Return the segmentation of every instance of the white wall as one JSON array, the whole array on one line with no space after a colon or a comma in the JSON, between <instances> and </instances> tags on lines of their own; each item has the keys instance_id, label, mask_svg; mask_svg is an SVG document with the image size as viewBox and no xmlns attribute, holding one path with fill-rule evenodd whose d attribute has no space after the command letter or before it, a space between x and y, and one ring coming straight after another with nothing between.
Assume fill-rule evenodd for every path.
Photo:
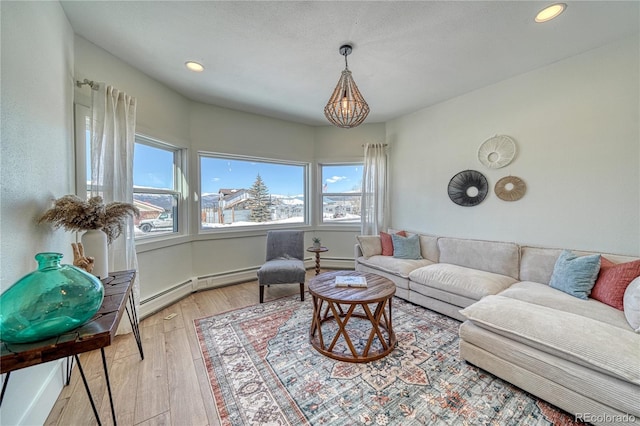
<instances>
[{"instance_id":1,"label":"white wall","mask_svg":"<svg viewBox=\"0 0 640 426\"><path fill-rule=\"evenodd\" d=\"M264 259L265 232L233 233L224 236L214 235L198 235L198 206L197 151L226 153L314 163L317 154L332 160L348 157L360 160L362 156L362 143L384 141L384 124L366 125L346 131L327 126L317 128L190 101L81 37L75 36L75 73L78 80L87 79L109 83L137 98L137 131L187 149L191 179L187 199L190 221L188 228L191 233L188 237L164 244L138 244L139 273L141 285L141 300L150 302L143 305L143 315L174 298L183 296L193 289L190 285L182 285L197 277L226 277L227 282L256 277L251 269L261 265ZM355 232L334 232L319 234L326 245L333 248L330 255L338 259L351 258ZM312 227L307 226L307 242L311 245ZM225 279L214 278L212 284L224 283ZM85 87L83 95L89 97L89 89ZM315 175L311 183L315 185Z\"/></svg>"},{"instance_id":2,"label":"white wall","mask_svg":"<svg viewBox=\"0 0 640 426\"><path fill-rule=\"evenodd\" d=\"M73 90L73 32L58 2L4 2L0 3L1 25L1 149L0 260L0 287L3 292L24 275L36 269L34 254L45 251L55 251L65 254L64 263L71 263L73 234L61 231L54 231L47 225L37 225L36 220L49 206L52 199L74 192L74 173L72 112ZM58 361L12 372L0 414L0 424L43 424L62 387L62 373Z\"/></svg>"},{"instance_id":3,"label":"white wall","mask_svg":"<svg viewBox=\"0 0 640 426\"><path fill-rule=\"evenodd\" d=\"M189 111L190 101L176 92L122 61L96 45L79 36L75 36L75 73L76 81L86 79L105 82L137 98L136 123L136 132L151 133L149 136L160 138L177 146L189 148ZM86 85L84 90L88 93L89 89Z\"/></svg>"},{"instance_id":4,"label":"white wall","mask_svg":"<svg viewBox=\"0 0 640 426\"><path fill-rule=\"evenodd\" d=\"M354 161L363 161L364 151L363 145L367 143L386 143L385 123L365 123L355 128L349 129L342 129L330 125L314 128L314 134L315 146L314 155L316 163ZM313 234L321 238L323 245L329 247L329 252L321 254L323 259L354 259L354 246L356 242L356 236L360 234L360 226L354 227L347 230L329 225L318 226Z\"/></svg>"},{"instance_id":5,"label":"white wall","mask_svg":"<svg viewBox=\"0 0 640 426\"><path fill-rule=\"evenodd\" d=\"M362 160L364 152L363 145L367 143L386 143L385 123L373 123L369 124L365 123L355 128L349 129L343 129L328 125L314 128L315 149L314 154L315 158L319 161L341 161L345 159L354 158Z\"/></svg>"},{"instance_id":6,"label":"white wall","mask_svg":"<svg viewBox=\"0 0 640 426\"><path fill-rule=\"evenodd\" d=\"M637 37L609 45L473 92L387 123L387 137L392 146L392 222L394 228L403 228L441 235L508 241L537 245L640 255L640 216L639 49ZM477 207L460 207L448 199L447 186L452 176L465 169L475 169L486 175L491 189L486 199ZM514 137L518 150L517 158L506 168L490 170L477 161L477 148L486 139L498 133ZM527 183L527 193L519 202L506 202L496 196L492 188L500 178L510 175L521 177Z\"/></svg>"},{"instance_id":7,"label":"white wall","mask_svg":"<svg viewBox=\"0 0 640 426\"><path fill-rule=\"evenodd\" d=\"M314 166L319 161L361 161L363 154L362 143L385 142L384 124L370 124L347 130L331 127L312 127L202 104L194 103L191 112L191 132L193 151L207 151L309 162ZM204 276L222 274L240 279L247 276L256 277L253 271L243 274L245 270L258 267L264 262L265 232L258 232L224 237L197 237L193 245L193 276ZM347 263L345 267L352 267L353 247L359 229L341 229L335 226L317 227L314 216L311 226L305 227L307 244L311 246L311 237L319 236L330 251L322 255L323 265ZM312 172L311 186L317 188L317 176ZM319 199L312 199L311 211L315 212Z\"/></svg>"},{"instance_id":8,"label":"white wall","mask_svg":"<svg viewBox=\"0 0 640 426\"><path fill-rule=\"evenodd\" d=\"M191 154L189 132L189 112L191 101L122 61L101 48L81 37L75 36L75 75L78 80L86 79L103 82L124 91L137 98L136 121L136 131L187 150ZM137 248L138 256L141 301L188 279L192 276L191 268L191 245L188 238L173 242L173 246L151 250L152 245L139 244ZM90 89L85 86L83 90L88 97ZM167 259L162 262L158 259Z\"/></svg>"},{"instance_id":9,"label":"white wall","mask_svg":"<svg viewBox=\"0 0 640 426\"><path fill-rule=\"evenodd\" d=\"M194 102L190 114L190 131L194 154L192 158L192 169L197 170L197 151L243 155L303 162L312 162L314 149L312 128L308 126ZM246 233L234 232L225 236L215 235L204 235L196 238L193 245L193 276L205 276L213 274L236 274L249 268L259 267L264 261L264 250L266 242L264 230ZM199 182L193 181L193 190L198 191ZM198 233L197 226L193 229L194 235ZM250 272L251 277L255 278L255 272ZM312 237L308 237L309 245Z\"/></svg>"},{"instance_id":10,"label":"white wall","mask_svg":"<svg viewBox=\"0 0 640 426\"><path fill-rule=\"evenodd\" d=\"M1 248L0 286L3 290L36 267L32 255L43 250L62 251L69 260L72 235L34 224L50 199L73 192L74 172L72 133L73 80L86 78L111 84L138 98L138 131L187 149L193 177L188 201L195 215L196 151L203 150L312 162L361 159L363 142L387 142L391 146L392 227L454 236L506 240L543 245L607 251L640 255L640 171L638 40L625 40L465 95L384 124L368 124L349 130L301 125L196 103L188 100L73 33L57 2L1 2L2 67ZM194 236L181 239L174 246L142 245L139 254L142 298L154 296L197 276L230 274L261 264L263 256L264 233L249 234L235 240ZM3 407L11 407L0 412L2 424L42 423L59 391L62 375L56 364L17 371L11 381ZM529 187L525 198L515 203L502 202L492 192L481 205L471 208L458 207L447 198L446 185L453 174L468 168L480 170L488 177L491 187L500 177L510 174L522 177ZM504 169L487 170L476 160L477 147L494 133L514 136L520 152L512 164ZM310 226L308 234L319 234L334 258L351 258L355 231L341 232L329 227L314 231ZM198 229L194 218L190 230Z\"/></svg>"}]
</instances>

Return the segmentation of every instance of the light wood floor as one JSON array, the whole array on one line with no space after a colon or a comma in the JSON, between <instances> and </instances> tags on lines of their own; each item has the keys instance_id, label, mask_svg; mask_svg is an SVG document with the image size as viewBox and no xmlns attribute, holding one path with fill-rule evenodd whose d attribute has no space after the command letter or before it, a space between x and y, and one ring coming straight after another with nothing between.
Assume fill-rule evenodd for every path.
<instances>
[{"instance_id":1,"label":"light wood floor","mask_svg":"<svg viewBox=\"0 0 640 426\"><path fill-rule=\"evenodd\" d=\"M258 303L258 281L244 283L195 293L159 312L142 320L140 326L145 358L142 362L132 334L116 336L115 343L105 349L118 424L123 425L220 425L192 320L199 318ZM74 367L71 383L63 389L45 424L50 425L94 425L96 422L77 367ZM100 350L81 355L81 361L103 424L112 425L109 401L105 383ZM299 294L299 284L288 284L265 287L265 303L273 299L292 294ZM307 281L316 274L310 269L307 273ZM164 319L173 313L177 315L171 319Z\"/></svg>"}]
</instances>

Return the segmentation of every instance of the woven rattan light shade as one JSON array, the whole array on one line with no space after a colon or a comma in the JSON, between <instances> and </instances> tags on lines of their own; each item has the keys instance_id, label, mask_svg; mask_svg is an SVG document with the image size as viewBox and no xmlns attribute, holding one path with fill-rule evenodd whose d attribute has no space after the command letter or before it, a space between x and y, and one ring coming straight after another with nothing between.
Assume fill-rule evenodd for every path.
<instances>
[{"instance_id":1,"label":"woven rattan light shade","mask_svg":"<svg viewBox=\"0 0 640 426\"><path fill-rule=\"evenodd\" d=\"M324 109L325 115L329 121L337 127L346 128L351 128L359 125L367 118L369 111L369 107L357 87L351 75L351 71L344 69L342 73L341 77L332 95Z\"/></svg>"},{"instance_id":2,"label":"woven rattan light shade","mask_svg":"<svg viewBox=\"0 0 640 426\"><path fill-rule=\"evenodd\" d=\"M345 56L345 68L342 72L340 79L329 100L324 109L325 116L334 125L341 128L352 128L358 126L365 120L369 113L369 106L358 89L346 62L346 57L351 51L351 46L345 45L340 48L340 53Z\"/></svg>"}]
</instances>

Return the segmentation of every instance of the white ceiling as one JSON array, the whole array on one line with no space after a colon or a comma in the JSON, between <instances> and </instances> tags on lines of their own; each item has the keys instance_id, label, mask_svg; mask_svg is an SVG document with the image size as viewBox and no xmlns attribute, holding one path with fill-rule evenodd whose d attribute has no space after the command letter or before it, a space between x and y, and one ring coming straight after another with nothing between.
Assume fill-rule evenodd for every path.
<instances>
[{"instance_id":1,"label":"white ceiling","mask_svg":"<svg viewBox=\"0 0 640 426\"><path fill-rule=\"evenodd\" d=\"M553 2L521 1L422 1L402 2L354 1L61 1L62 6L75 32L153 78L193 100L311 125L328 125L322 111L344 67L344 59L338 52L339 46L349 41L355 48L348 58L353 77L372 110L365 123L383 122L476 89L638 33L640 25L640 1L570 1L566 10L558 19L538 25L533 19L538 10ZM193 59L204 64L206 70L200 74L187 71L183 63Z\"/></svg>"}]
</instances>

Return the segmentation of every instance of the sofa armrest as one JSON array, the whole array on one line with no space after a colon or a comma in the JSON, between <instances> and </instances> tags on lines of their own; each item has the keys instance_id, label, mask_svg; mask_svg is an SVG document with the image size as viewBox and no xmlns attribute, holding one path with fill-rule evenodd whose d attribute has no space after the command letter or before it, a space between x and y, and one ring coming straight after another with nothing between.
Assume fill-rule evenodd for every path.
<instances>
[{"instance_id":1,"label":"sofa armrest","mask_svg":"<svg viewBox=\"0 0 640 426\"><path fill-rule=\"evenodd\" d=\"M359 244L355 244L354 249L354 259L356 259L357 261L358 258L363 256L363 253L361 248Z\"/></svg>"}]
</instances>

